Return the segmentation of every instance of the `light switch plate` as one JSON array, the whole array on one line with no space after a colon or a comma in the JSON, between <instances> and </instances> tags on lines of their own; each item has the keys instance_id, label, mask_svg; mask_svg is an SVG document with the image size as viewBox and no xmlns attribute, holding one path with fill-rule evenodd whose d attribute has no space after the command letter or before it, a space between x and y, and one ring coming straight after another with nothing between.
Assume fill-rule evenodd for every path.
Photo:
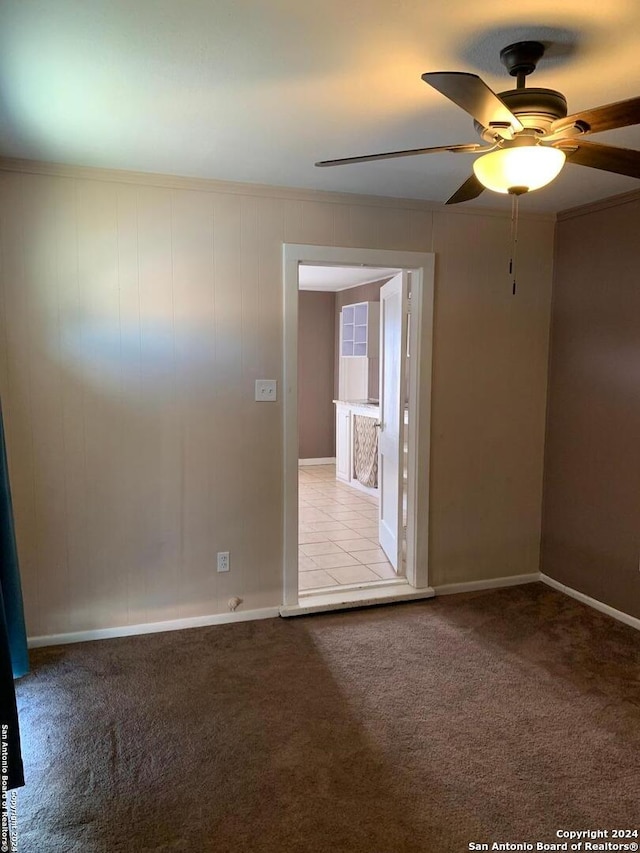
<instances>
[{"instance_id":1,"label":"light switch plate","mask_svg":"<svg viewBox=\"0 0 640 853\"><path fill-rule=\"evenodd\" d=\"M276 401L277 397L277 380L255 380L255 401L262 402L266 401L271 402Z\"/></svg>"}]
</instances>

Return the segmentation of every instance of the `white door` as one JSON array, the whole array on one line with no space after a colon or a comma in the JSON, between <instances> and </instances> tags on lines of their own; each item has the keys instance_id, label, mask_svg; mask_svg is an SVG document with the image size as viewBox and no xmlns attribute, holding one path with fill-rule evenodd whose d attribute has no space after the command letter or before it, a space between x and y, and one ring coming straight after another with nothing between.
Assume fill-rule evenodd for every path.
<instances>
[{"instance_id":1,"label":"white door","mask_svg":"<svg viewBox=\"0 0 640 853\"><path fill-rule=\"evenodd\" d=\"M404 449L404 412L406 391L405 378L405 365L407 322L408 274L404 270L382 286L380 293L380 421L379 444L379 493L380 497L379 536L380 544L397 573L402 567L402 528L403 524L402 503L402 484Z\"/></svg>"}]
</instances>

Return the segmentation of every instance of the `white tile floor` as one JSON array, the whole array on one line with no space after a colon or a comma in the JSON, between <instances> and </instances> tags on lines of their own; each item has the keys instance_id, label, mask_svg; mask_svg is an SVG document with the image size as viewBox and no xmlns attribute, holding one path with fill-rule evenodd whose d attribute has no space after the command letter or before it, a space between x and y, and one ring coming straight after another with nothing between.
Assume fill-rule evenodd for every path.
<instances>
[{"instance_id":1,"label":"white tile floor","mask_svg":"<svg viewBox=\"0 0 640 853\"><path fill-rule=\"evenodd\" d=\"M353 584L397 578L396 574L378 543L378 499L337 481L335 477L335 465L301 466L299 470L299 590L304 591Z\"/></svg>"}]
</instances>

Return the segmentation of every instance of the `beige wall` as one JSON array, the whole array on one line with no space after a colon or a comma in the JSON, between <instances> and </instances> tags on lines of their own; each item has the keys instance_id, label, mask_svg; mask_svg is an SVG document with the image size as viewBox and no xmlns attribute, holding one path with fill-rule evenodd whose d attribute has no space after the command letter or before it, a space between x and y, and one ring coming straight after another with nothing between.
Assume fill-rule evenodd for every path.
<instances>
[{"instance_id":1,"label":"beige wall","mask_svg":"<svg viewBox=\"0 0 640 853\"><path fill-rule=\"evenodd\" d=\"M334 359L335 343L335 292L300 291L298 302L298 423L299 459L307 459L335 457Z\"/></svg>"},{"instance_id":2,"label":"beige wall","mask_svg":"<svg viewBox=\"0 0 640 853\"><path fill-rule=\"evenodd\" d=\"M431 583L441 584L538 570L547 348L554 222L536 217L521 222L519 292L512 298L507 273L510 227L508 217L405 202L61 169L63 176L0 171L0 247L2 260L0 380L29 634L42 635L224 612L230 595L243 597L242 610L280 604L282 591L282 405L253 402L255 378L282 378L282 242L435 251L436 277L430 518L421 515L417 523L430 526ZM218 550L231 551L231 573L214 572Z\"/></svg>"},{"instance_id":3,"label":"beige wall","mask_svg":"<svg viewBox=\"0 0 640 853\"><path fill-rule=\"evenodd\" d=\"M441 584L538 572L549 321L553 256L553 222L528 219L520 222L517 295L513 297L508 276L510 221L477 213L461 217L445 212L434 217L434 246L436 253L436 277L432 422L430 562L431 583Z\"/></svg>"},{"instance_id":4,"label":"beige wall","mask_svg":"<svg viewBox=\"0 0 640 853\"><path fill-rule=\"evenodd\" d=\"M558 223L556 253L545 482L542 571L565 584L630 615L640 618L640 574L638 570L640 539L640 289L638 281L640 266L640 243L638 237L640 197L633 200L565 218Z\"/></svg>"}]
</instances>

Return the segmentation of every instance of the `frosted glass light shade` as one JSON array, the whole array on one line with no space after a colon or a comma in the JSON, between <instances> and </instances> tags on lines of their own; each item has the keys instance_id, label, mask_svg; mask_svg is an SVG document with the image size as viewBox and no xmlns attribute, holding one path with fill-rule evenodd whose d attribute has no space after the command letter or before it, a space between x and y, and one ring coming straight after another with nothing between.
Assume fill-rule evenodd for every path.
<instances>
[{"instance_id":1,"label":"frosted glass light shade","mask_svg":"<svg viewBox=\"0 0 640 853\"><path fill-rule=\"evenodd\" d=\"M566 159L564 152L555 148L538 146L532 146L507 148L488 153L475 160L473 167L476 177L487 188L496 192L506 194L512 188L525 188L529 191L537 189L551 182L561 171Z\"/></svg>"}]
</instances>

